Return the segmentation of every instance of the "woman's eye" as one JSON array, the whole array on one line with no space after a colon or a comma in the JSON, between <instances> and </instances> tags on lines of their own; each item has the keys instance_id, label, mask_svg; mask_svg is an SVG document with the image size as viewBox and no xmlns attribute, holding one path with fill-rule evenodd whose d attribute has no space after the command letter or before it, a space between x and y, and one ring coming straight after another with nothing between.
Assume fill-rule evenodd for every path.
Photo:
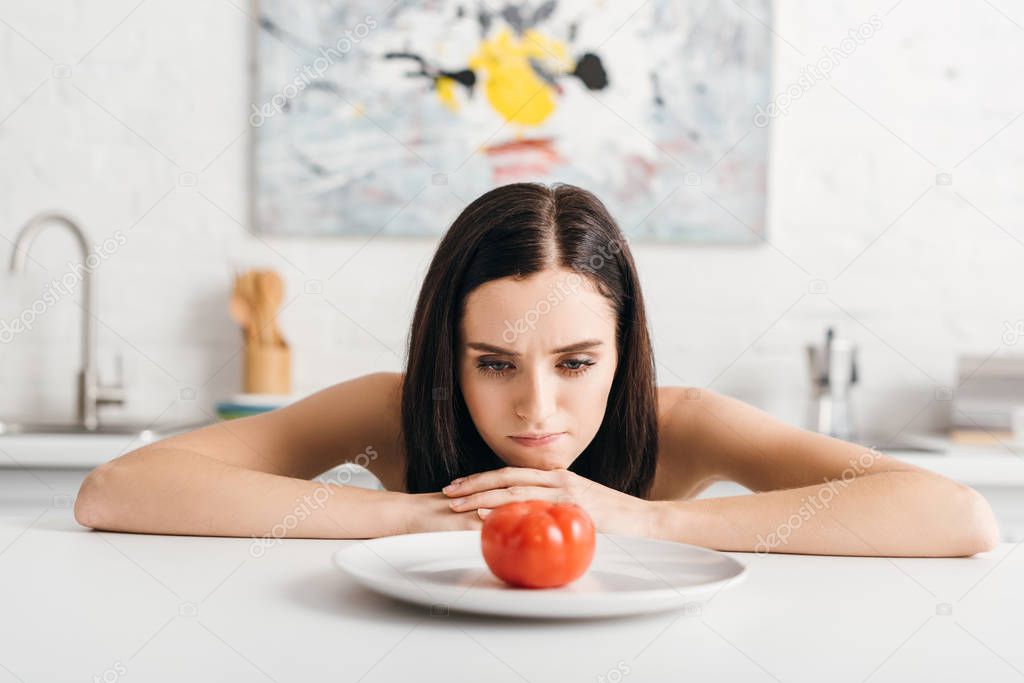
<instances>
[{"instance_id":1,"label":"woman's eye","mask_svg":"<svg viewBox=\"0 0 1024 683\"><path fill-rule=\"evenodd\" d=\"M478 368L483 374L498 375L502 375L511 367L510 363L503 361L483 361L483 360L478 363Z\"/></svg>"},{"instance_id":2,"label":"woman's eye","mask_svg":"<svg viewBox=\"0 0 1024 683\"><path fill-rule=\"evenodd\" d=\"M503 376L512 369L514 369L513 365L506 361L486 360L482 360L478 362L477 368L482 374L494 376ZM577 359L568 359L558 364L568 375L577 375L585 372L596 363L592 359L579 358Z\"/></svg>"},{"instance_id":3,"label":"woman's eye","mask_svg":"<svg viewBox=\"0 0 1024 683\"><path fill-rule=\"evenodd\" d=\"M593 360L587 359L570 359L563 361L562 365L569 371L569 374L580 374L587 371L589 367L595 364Z\"/></svg>"}]
</instances>

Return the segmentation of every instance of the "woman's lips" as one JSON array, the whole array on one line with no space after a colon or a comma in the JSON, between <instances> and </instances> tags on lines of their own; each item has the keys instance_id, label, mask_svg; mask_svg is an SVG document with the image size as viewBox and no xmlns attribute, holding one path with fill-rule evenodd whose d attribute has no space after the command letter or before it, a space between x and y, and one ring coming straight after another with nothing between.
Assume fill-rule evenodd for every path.
<instances>
[{"instance_id":1,"label":"woman's lips","mask_svg":"<svg viewBox=\"0 0 1024 683\"><path fill-rule=\"evenodd\" d=\"M553 443L566 434L564 433L556 433L537 438L514 436L508 437L520 444L529 447L541 447Z\"/></svg>"}]
</instances>

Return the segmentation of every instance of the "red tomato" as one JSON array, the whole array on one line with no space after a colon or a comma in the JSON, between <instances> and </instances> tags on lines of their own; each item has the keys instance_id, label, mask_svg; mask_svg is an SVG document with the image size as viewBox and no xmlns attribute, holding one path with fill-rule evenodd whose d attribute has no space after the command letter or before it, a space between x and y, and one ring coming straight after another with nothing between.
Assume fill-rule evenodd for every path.
<instances>
[{"instance_id":1,"label":"red tomato","mask_svg":"<svg viewBox=\"0 0 1024 683\"><path fill-rule=\"evenodd\" d=\"M582 576L590 565L594 555L596 538L595 528L588 514L575 504L531 500L509 503L495 508L484 520L481 533L482 553L489 568L497 577L514 586L533 588L546 588L562 586Z\"/></svg>"}]
</instances>

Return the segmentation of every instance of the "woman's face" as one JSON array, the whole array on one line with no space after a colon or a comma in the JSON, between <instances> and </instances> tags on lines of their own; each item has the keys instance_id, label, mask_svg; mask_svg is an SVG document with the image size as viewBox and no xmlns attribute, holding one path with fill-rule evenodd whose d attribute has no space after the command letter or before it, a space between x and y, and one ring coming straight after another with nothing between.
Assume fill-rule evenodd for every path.
<instances>
[{"instance_id":1,"label":"woman's face","mask_svg":"<svg viewBox=\"0 0 1024 683\"><path fill-rule=\"evenodd\" d=\"M617 363L616 318L612 302L598 292L589 279L569 270L550 269L519 280L509 277L485 283L469 294L460 326L459 384L472 419L485 442L507 465L540 469L568 468L594 437L603 419Z\"/></svg>"}]
</instances>

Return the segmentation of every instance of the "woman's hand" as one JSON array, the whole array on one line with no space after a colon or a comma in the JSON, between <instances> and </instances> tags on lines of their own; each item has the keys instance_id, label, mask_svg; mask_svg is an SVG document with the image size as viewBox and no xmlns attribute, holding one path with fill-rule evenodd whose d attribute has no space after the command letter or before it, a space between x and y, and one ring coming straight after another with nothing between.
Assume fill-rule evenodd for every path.
<instances>
[{"instance_id":1,"label":"woman's hand","mask_svg":"<svg viewBox=\"0 0 1024 683\"><path fill-rule=\"evenodd\" d=\"M448 505L449 499L442 493L408 494L403 502L402 516L405 533L418 533L439 531L478 530L482 528L483 520L475 511L455 512Z\"/></svg>"},{"instance_id":2,"label":"woman's hand","mask_svg":"<svg viewBox=\"0 0 1024 683\"><path fill-rule=\"evenodd\" d=\"M505 467L462 477L443 489L443 493L450 498L451 510L461 513L467 511L478 511L481 517L486 515L490 509L510 502L536 499L577 504L590 515L598 532L653 537L654 521L654 506L651 502L629 495L594 482L566 469L542 470L527 468Z\"/></svg>"}]
</instances>

